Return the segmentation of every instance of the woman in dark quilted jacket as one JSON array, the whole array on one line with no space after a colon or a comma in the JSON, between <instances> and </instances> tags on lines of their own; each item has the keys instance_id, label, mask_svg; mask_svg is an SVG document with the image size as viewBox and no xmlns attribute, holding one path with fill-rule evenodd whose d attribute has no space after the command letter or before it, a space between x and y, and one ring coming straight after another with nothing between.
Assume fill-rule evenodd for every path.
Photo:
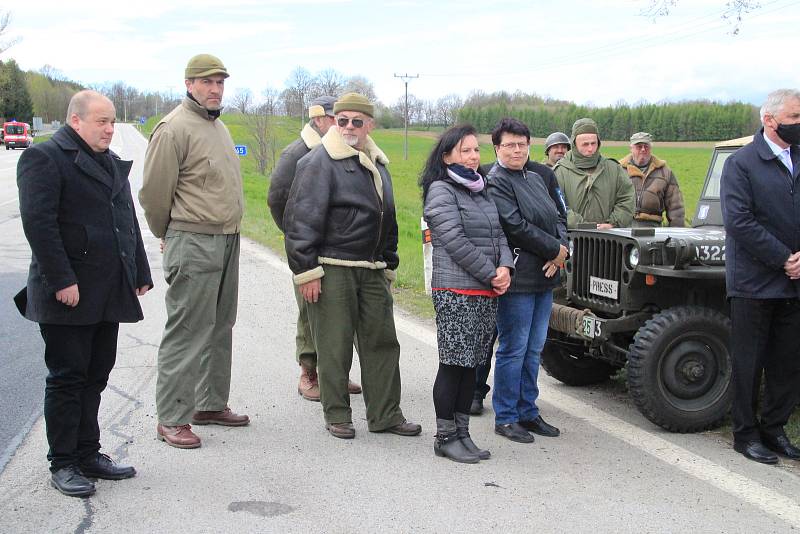
<instances>
[{"instance_id":1,"label":"woman in dark quilted jacket","mask_svg":"<svg viewBox=\"0 0 800 534\"><path fill-rule=\"evenodd\" d=\"M428 159L420 180L423 191L424 217L430 229L433 248L432 297L436 314L439 366L433 392L437 423L437 432L434 447L435 454L461 463L474 463L490 457L489 451L479 449L471 439L469 432L469 411L475 387L475 368L485 357L493 336L498 297L509 288L513 260L494 203L487 193L485 178L478 173L480 159L477 135L472 125L455 126L443 133Z\"/></svg>"}]
</instances>

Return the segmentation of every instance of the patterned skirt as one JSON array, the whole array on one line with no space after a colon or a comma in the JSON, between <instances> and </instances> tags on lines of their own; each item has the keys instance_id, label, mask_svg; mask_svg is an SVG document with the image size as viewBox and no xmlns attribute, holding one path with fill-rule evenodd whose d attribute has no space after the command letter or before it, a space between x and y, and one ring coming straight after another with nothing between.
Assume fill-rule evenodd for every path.
<instances>
[{"instance_id":1,"label":"patterned skirt","mask_svg":"<svg viewBox=\"0 0 800 534\"><path fill-rule=\"evenodd\" d=\"M491 350L491 342L496 326L497 298L482 296L464 295L445 290L433 290L432 297L436 318L439 359L441 364L475 368L479 364L484 363Z\"/></svg>"}]
</instances>

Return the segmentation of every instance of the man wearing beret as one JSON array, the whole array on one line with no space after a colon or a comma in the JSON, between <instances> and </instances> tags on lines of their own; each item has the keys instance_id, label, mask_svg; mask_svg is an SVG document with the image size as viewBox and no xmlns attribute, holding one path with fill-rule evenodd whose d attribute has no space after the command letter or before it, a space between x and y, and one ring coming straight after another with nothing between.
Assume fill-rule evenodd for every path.
<instances>
[{"instance_id":1,"label":"man wearing beret","mask_svg":"<svg viewBox=\"0 0 800 534\"><path fill-rule=\"evenodd\" d=\"M652 136L645 132L636 132L630 138L631 153L620 160L620 165L627 171L635 191L635 210L632 227L661 227L664 212L671 227L685 227L685 213L683 199L676 177L665 161L658 158L652 154Z\"/></svg>"},{"instance_id":2,"label":"man wearing beret","mask_svg":"<svg viewBox=\"0 0 800 534\"><path fill-rule=\"evenodd\" d=\"M38 323L45 345L44 360L48 370L45 392L44 409L52 485L65 495L83 497L95 493L95 484L86 477L118 480L136 476L134 467L117 464L100 451L100 429L97 420L101 397L115 363L119 323L138 322L144 317L138 299L152 287L150 270L134 208L128 176L132 163L121 159L108 149L115 129L115 110L111 100L93 91L79 91L69 101L66 123L50 140L27 149L19 159L17 171L21 220L32 254L27 287L15 299L25 317Z\"/></svg>"},{"instance_id":3,"label":"man wearing beret","mask_svg":"<svg viewBox=\"0 0 800 534\"><path fill-rule=\"evenodd\" d=\"M599 132L596 124L592 119L582 118L573 123L571 139L572 148L556 165L554 170L568 207L567 228L576 228L579 223L594 223L598 229L607 229L615 227L629 227L633 216L635 203L633 186L627 174L615 160L603 157L599 152L600 143Z\"/></svg>"},{"instance_id":4,"label":"man wearing beret","mask_svg":"<svg viewBox=\"0 0 800 534\"><path fill-rule=\"evenodd\" d=\"M335 103L336 127L329 129L321 143L299 161L283 219L288 262L307 311L316 350L321 400L327 429L335 437L349 439L355 437L348 391L348 376L352 362L354 335L358 344L368 428L372 432L389 432L406 436L419 435L421 426L406 421L399 406L401 391L399 364L400 349L396 334L390 285L399 262L397 252L398 232L391 179L387 169L388 159L368 135L374 126L374 105L364 96L348 92Z\"/></svg>"},{"instance_id":5,"label":"man wearing beret","mask_svg":"<svg viewBox=\"0 0 800 534\"><path fill-rule=\"evenodd\" d=\"M163 268L168 287L166 295L167 320L159 350L156 395L158 418L157 432L159 439L176 448L195 448L201 445L200 438L192 431L190 423L197 425L216 424L228 426L243 426L249 423L249 416L236 414L228 407L232 353L232 329L236 320L239 270L239 234L244 202L239 162L230 133L219 119L227 70L220 60L213 55L201 54L190 59L185 71L186 96L180 105L162 119L152 133L146 154L143 184L139 197L150 229L163 243Z\"/></svg>"},{"instance_id":6,"label":"man wearing beret","mask_svg":"<svg viewBox=\"0 0 800 534\"><path fill-rule=\"evenodd\" d=\"M310 120L301 131L300 138L291 143L284 149L270 178L268 201L272 216L277 226L284 232L283 217L287 199L295 177L297 162L321 142L321 138L335 123L333 108L337 97L324 95L312 100L308 111ZM296 345L296 359L301 368L298 392L304 399L311 401L319 401L320 397L317 370L317 357L312 338L306 310L302 304L303 300L296 285L293 285L299 310L297 322ZM361 388L358 384L348 381L348 390L351 395L361 393Z\"/></svg>"}]
</instances>

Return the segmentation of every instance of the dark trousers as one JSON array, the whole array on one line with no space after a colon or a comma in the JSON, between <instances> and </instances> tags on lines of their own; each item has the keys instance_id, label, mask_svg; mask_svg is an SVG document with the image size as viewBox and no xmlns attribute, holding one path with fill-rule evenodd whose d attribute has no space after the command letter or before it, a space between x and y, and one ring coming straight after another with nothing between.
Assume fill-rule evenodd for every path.
<instances>
[{"instance_id":1,"label":"dark trousers","mask_svg":"<svg viewBox=\"0 0 800 534\"><path fill-rule=\"evenodd\" d=\"M736 442L758 440L762 436L773 438L784 435L784 427L797 404L800 387L800 299L752 299L733 297L731 301L731 319L732 323L731 348L734 394L732 413L734 438ZM765 381L763 404L761 410L760 425L757 418L759 393L763 373Z\"/></svg>"},{"instance_id":2,"label":"dark trousers","mask_svg":"<svg viewBox=\"0 0 800 534\"><path fill-rule=\"evenodd\" d=\"M476 367L476 383L474 391L474 398L483 400L492 388L488 385L488 377L491 371L494 346L497 339L497 330L495 329L488 351L488 353L484 363L480 364Z\"/></svg>"},{"instance_id":3,"label":"dark trousers","mask_svg":"<svg viewBox=\"0 0 800 534\"><path fill-rule=\"evenodd\" d=\"M102 322L97 324L82 326L40 324L40 331L45 343L45 362L49 372L46 381L44 412L49 449L48 459L51 463L51 472L76 463L83 459L100 451L98 415L101 393L106 387L109 375L115 363L119 323Z\"/></svg>"}]
</instances>

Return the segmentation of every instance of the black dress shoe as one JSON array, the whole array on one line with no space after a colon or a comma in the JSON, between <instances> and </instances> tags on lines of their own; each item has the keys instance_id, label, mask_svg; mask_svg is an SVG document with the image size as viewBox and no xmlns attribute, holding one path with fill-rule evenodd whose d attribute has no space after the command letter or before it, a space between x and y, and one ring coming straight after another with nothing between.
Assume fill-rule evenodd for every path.
<instances>
[{"instance_id":1,"label":"black dress shoe","mask_svg":"<svg viewBox=\"0 0 800 534\"><path fill-rule=\"evenodd\" d=\"M120 480L130 478L135 476L136 472L133 467L115 463L107 454L96 453L95 455L81 461L80 465L80 469L86 477L90 477L111 480Z\"/></svg>"},{"instance_id":2,"label":"black dress shoe","mask_svg":"<svg viewBox=\"0 0 800 534\"><path fill-rule=\"evenodd\" d=\"M89 496L95 493L95 484L87 479L81 472L77 466L72 465L59 469L51 474L51 485L63 494L68 496L81 497Z\"/></svg>"},{"instance_id":3,"label":"black dress shoe","mask_svg":"<svg viewBox=\"0 0 800 534\"><path fill-rule=\"evenodd\" d=\"M762 437L762 441L765 446L772 451L788 458L796 460L800 459L800 448L794 446L786 436L781 436L773 438Z\"/></svg>"},{"instance_id":4,"label":"black dress shoe","mask_svg":"<svg viewBox=\"0 0 800 534\"><path fill-rule=\"evenodd\" d=\"M520 421L520 425L527 430L545 437L556 437L560 435L560 430L557 428L545 422L541 416L538 416L534 421Z\"/></svg>"},{"instance_id":5,"label":"black dress shoe","mask_svg":"<svg viewBox=\"0 0 800 534\"><path fill-rule=\"evenodd\" d=\"M507 438L512 441L520 443L533 443L535 440L534 436L527 431L518 423L512 423L508 424L495 424L495 433Z\"/></svg>"},{"instance_id":6,"label":"black dress shoe","mask_svg":"<svg viewBox=\"0 0 800 534\"><path fill-rule=\"evenodd\" d=\"M470 408L470 415L481 415L484 410L483 402L484 398L473 398Z\"/></svg>"},{"instance_id":7,"label":"black dress shoe","mask_svg":"<svg viewBox=\"0 0 800 534\"><path fill-rule=\"evenodd\" d=\"M742 454L746 457L757 462L767 464L776 464L778 461L778 457L767 448L758 440L754 440L746 442L734 442L734 450Z\"/></svg>"}]
</instances>

